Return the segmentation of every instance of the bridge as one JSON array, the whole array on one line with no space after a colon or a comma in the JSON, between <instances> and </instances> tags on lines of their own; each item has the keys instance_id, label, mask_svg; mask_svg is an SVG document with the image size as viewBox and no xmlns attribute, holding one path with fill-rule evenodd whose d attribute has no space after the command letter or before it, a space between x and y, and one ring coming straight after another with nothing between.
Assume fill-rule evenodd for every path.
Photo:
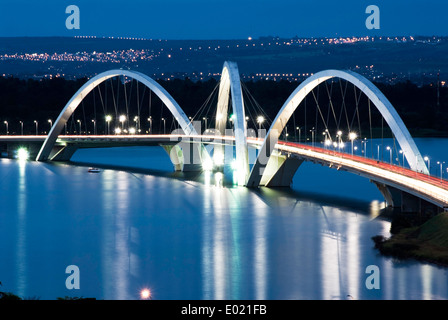
<instances>
[{"instance_id":1,"label":"bridge","mask_svg":"<svg viewBox=\"0 0 448 320\"><path fill-rule=\"evenodd\" d=\"M375 184L383 195L388 206L397 207L406 212L423 212L429 210L437 213L448 208L448 181L430 175L424 159L403 122L392 105L376 86L364 77L351 71L327 70L316 73L300 84L285 102L267 130L261 130L261 124L265 119L258 119L259 130L248 129L245 101L237 64L225 61L219 84L214 126L201 132L201 122L188 117L172 96L154 80L142 73L126 70L112 70L99 74L85 83L67 103L47 135L10 135L0 136L0 144L6 145L9 153L20 146L27 148L37 161L68 161L79 148L96 148L126 146L162 146L168 153L175 169L180 171L221 170L224 163L230 158L234 162L238 185L249 187L285 187L290 185L297 170L304 161L309 161L340 170L344 170L365 177ZM135 80L143 84L162 101L179 125L171 134L149 132L145 134L135 132L110 134L109 127L104 135L82 133L80 122L78 134L67 134L67 122L90 92L109 79L118 77ZM392 164L392 150L390 150L390 163L380 160L379 149L377 158L367 157L366 140L363 155L354 154L354 141L358 138L352 127L348 135L351 146L351 153L343 152L342 134L339 129L335 137L331 135L329 121L324 116L314 92L314 88L334 78L341 79L353 85L357 102L356 111L359 120L358 104L362 93L368 98L369 118L371 122L370 106L374 106L388 125L401 149L403 165ZM317 106L316 119L320 116L325 126L323 146L316 146L315 139L316 130L312 130L313 137L311 141L288 141L287 124L301 104L309 95L313 96ZM249 163L249 149L257 150L254 164ZM329 105L336 120L336 113L330 96ZM403 166L406 158L409 168ZM233 113L230 117L229 109L230 105ZM120 120L122 130L125 122ZM231 128L227 128L230 118ZM230 157L226 154L230 147Z\"/></svg>"}]
</instances>

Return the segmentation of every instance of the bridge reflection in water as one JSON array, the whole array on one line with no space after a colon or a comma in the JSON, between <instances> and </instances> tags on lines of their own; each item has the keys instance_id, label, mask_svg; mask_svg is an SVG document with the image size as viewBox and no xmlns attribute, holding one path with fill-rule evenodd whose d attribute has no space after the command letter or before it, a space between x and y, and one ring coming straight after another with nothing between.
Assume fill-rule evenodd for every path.
<instances>
[{"instance_id":1,"label":"bridge reflection in water","mask_svg":"<svg viewBox=\"0 0 448 320\"><path fill-rule=\"evenodd\" d=\"M74 294L64 288L64 269L68 262L78 264L82 273L80 295L102 299L137 299L141 287L150 287L155 299L344 299L349 295L357 299L447 299L447 276L444 269L420 263L397 262L377 255L370 237L377 234L389 235L390 223L368 214L369 202L339 201L321 195L318 200L294 189L257 188L253 189L219 184L221 172L203 172L201 180L184 180L144 174L131 170L104 170L99 174L88 174L85 167L68 164L21 162L1 159L1 171L6 173L1 188L0 198L4 206L1 212L0 239L3 244L15 243L14 248L3 247L2 254L6 262L0 265L4 286L24 296L38 295L43 299ZM157 148L121 148L108 150L86 149L76 155L75 161L101 162L103 152L124 162L129 156L126 149L144 164L151 155L159 164L168 157ZM364 285L366 265L376 264L381 269L381 290L367 290ZM336 180L335 176L327 177L327 171L313 178L319 180ZM226 170L226 179L232 173Z\"/></svg>"}]
</instances>

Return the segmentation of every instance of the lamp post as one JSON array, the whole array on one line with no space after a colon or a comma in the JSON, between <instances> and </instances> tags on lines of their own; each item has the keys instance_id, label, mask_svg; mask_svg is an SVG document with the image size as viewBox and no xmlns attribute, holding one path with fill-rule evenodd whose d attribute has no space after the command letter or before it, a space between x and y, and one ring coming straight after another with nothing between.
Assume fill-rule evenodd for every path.
<instances>
[{"instance_id":1,"label":"lamp post","mask_svg":"<svg viewBox=\"0 0 448 320\"><path fill-rule=\"evenodd\" d=\"M137 133L139 129L139 116L135 116L134 119L136 131Z\"/></svg>"},{"instance_id":2,"label":"lamp post","mask_svg":"<svg viewBox=\"0 0 448 320\"><path fill-rule=\"evenodd\" d=\"M338 150L340 153L340 151L342 144L342 133L343 135L342 131L338 130L340 131L337 131L336 136L338 140Z\"/></svg>"},{"instance_id":3,"label":"lamp post","mask_svg":"<svg viewBox=\"0 0 448 320\"><path fill-rule=\"evenodd\" d=\"M386 148L390 153L390 164L392 164L392 150L388 145Z\"/></svg>"},{"instance_id":4,"label":"lamp post","mask_svg":"<svg viewBox=\"0 0 448 320\"><path fill-rule=\"evenodd\" d=\"M426 156L423 158L425 159L423 160L428 162L428 174L430 177L430 160L428 156Z\"/></svg>"},{"instance_id":5,"label":"lamp post","mask_svg":"<svg viewBox=\"0 0 448 320\"><path fill-rule=\"evenodd\" d=\"M91 120L94 126L94 130L93 134L96 135L96 121L97 120L93 119Z\"/></svg>"},{"instance_id":6,"label":"lamp post","mask_svg":"<svg viewBox=\"0 0 448 320\"><path fill-rule=\"evenodd\" d=\"M404 168L405 163L404 158L405 155L402 149L401 151L400 149L399 153L402 154L402 167Z\"/></svg>"},{"instance_id":7,"label":"lamp post","mask_svg":"<svg viewBox=\"0 0 448 320\"><path fill-rule=\"evenodd\" d=\"M36 120L34 120L36 132L36 135L38 135L38 121Z\"/></svg>"},{"instance_id":8,"label":"lamp post","mask_svg":"<svg viewBox=\"0 0 448 320\"><path fill-rule=\"evenodd\" d=\"M314 126L310 131L312 135L312 145L314 148L314 135L315 131Z\"/></svg>"},{"instance_id":9,"label":"lamp post","mask_svg":"<svg viewBox=\"0 0 448 320\"><path fill-rule=\"evenodd\" d=\"M207 129L207 120L208 118L207 117L203 117L203 119L205 122L205 130L204 131L208 130Z\"/></svg>"},{"instance_id":10,"label":"lamp post","mask_svg":"<svg viewBox=\"0 0 448 320\"><path fill-rule=\"evenodd\" d=\"M8 125L8 121L4 121L4 123L6 126L6 135L10 134L9 133Z\"/></svg>"},{"instance_id":11,"label":"lamp post","mask_svg":"<svg viewBox=\"0 0 448 320\"><path fill-rule=\"evenodd\" d=\"M164 129L163 133L166 134L166 119L165 118L161 118L162 122L163 121L164 124L163 127L164 125Z\"/></svg>"},{"instance_id":12,"label":"lamp post","mask_svg":"<svg viewBox=\"0 0 448 320\"><path fill-rule=\"evenodd\" d=\"M261 131L261 128L262 124L265 120L266 119L262 116L258 116L257 118L257 122L259 125L259 131Z\"/></svg>"},{"instance_id":13,"label":"lamp post","mask_svg":"<svg viewBox=\"0 0 448 320\"><path fill-rule=\"evenodd\" d=\"M150 124L149 130L149 134L153 133L152 132L152 117L151 115L148 119L148 120Z\"/></svg>"},{"instance_id":14,"label":"lamp post","mask_svg":"<svg viewBox=\"0 0 448 320\"><path fill-rule=\"evenodd\" d=\"M51 119L48 119L48 123L50 124L50 131L51 129L53 124Z\"/></svg>"},{"instance_id":15,"label":"lamp post","mask_svg":"<svg viewBox=\"0 0 448 320\"><path fill-rule=\"evenodd\" d=\"M342 141L342 133L343 135L342 131L338 131L336 135L338 137L339 141L340 144Z\"/></svg>"},{"instance_id":16,"label":"lamp post","mask_svg":"<svg viewBox=\"0 0 448 320\"><path fill-rule=\"evenodd\" d=\"M21 135L23 135L23 121L19 121L19 122L21 126Z\"/></svg>"},{"instance_id":17,"label":"lamp post","mask_svg":"<svg viewBox=\"0 0 448 320\"><path fill-rule=\"evenodd\" d=\"M105 118L107 125L107 134L110 135L110 123L112 119L112 116L108 115L107 114Z\"/></svg>"},{"instance_id":18,"label":"lamp post","mask_svg":"<svg viewBox=\"0 0 448 320\"><path fill-rule=\"evenodd\" d=\"M124 128L124 123L126 120L126 116L124 115L120 115L119 120L121 123L121 129L123 132Z\"/></svg>"},{"instance_id":19,"label":"lamp post","mask_svg":"<svg viewBox=\"0 0 448 320\"><path fill-rule=\"evenodd\" d=\"M301 127L297 126L299 127L296 127L296 131L297 129L299 133L299 138L298 142L301 142Z\"/></svg>"},{"instance_id":20,"label":"lamp post","mask_svg":"<svg viewBox=\"0 0 448 320\"><path fill-rule=\"evenodd\" d=\"M350 132L349 135L349 140L351 140L351 153L353 157L354 149L354 141L357 137L357 134L353 132Z\"/></svg>"},{"instance_id":21,"label":"lamp post","mask_svg":"<svg viewBox=\"0 0 448 320\"><path fill-rule=\"evenodd\" d=\"M367 138L364 138L363 142L364 146L364 157L367 157L367 146L366 148L367 144Z\"/></svg>"},{"instance_id":22,"label":"lamp post","mask_svg":"<svg viewBox=\"0 0 448 320\"><path fill-rule=\"evenodd\" d=\"M444 162L439 161L436 163L440 165L440 178L442 181L443 177L443 171L442 166L443 168L443 163L446 163Z\"/></svg>"},{"instance_id":23,"label":"lamp post","mask_svg":"<svg viewBox=\"0 0 448 320\"><path fill-rule=\"evenodd\" d=\"M81 126L81 120L78 119L77 121L79 125L79 135L81 135L81 129L82 131Z\"/></svg>"},{"instance_id":24,"label":"lamp post","mask_svg":"<svg viewBox=\"0 0 448 320\"><path fill-rule=\"evenodd\" d=\"M328 130L329 129L325 129L324 133L323 131L324 141L324 147L330 146L331 144L330 136Z\"/></svg>"}]
</instances>

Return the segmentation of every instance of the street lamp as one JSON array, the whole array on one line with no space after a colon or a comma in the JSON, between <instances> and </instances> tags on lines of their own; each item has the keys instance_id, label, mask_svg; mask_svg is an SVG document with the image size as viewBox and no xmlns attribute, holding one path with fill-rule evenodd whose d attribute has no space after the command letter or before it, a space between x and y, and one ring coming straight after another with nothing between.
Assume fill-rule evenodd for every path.
<instances>
[{"instance_id":1,"label":"street lamp","mask_svg":"<svg viewBox=\"0 0 448 320\"><path fill-rule=\"evenodd\" d=\"M338 138L339 152L342 144L342 136L343 132L339 130L338 132L337 130L336 137Z\"/></svg>"},{"instance_id":2,"label":"street lamp","mask_svg":"<svg viewBox=\"0 0 448 320\"><path fill-rule=\"evenodd\" d=\"M301 140L301 127L296 127L296 130L300 131L299 132L299 138L298 142L302 141Z\"/></svg>"},{"instance_id":3,"label":"street lamp","mask_svg":"<svg viewBox=\"0 0 448 320\"><path fill-rule=\"evenodd\" d=\"M93 119L91 120L94 126L94 130L93 134L96 135L96 121L97 120Z\"/></svg>"},{"instance_id":4,"label":"street lamp","mask_svg":"<svg viewBox=\"0 0 448 320\"><path fill-rule=\"evenodd\" d=\"M110 123L112 119L112 116L108 115L107 114L105 118L107 125L107 133L109 136L110 132Z\"/></svg>"},{"instance_id":5,"label":"street lamp","mask_svg":"<svg viewBox=\"0 0 448 320\"><path fill-rule=\"evenodd\" d=\"M208 130L207 129L207 117L203 117L203 119L205 122L205 130L204 131Z\"/></svg>"},{"instance_id":6,"label":"street lamp","mask_svg":"<svg viewBox=\"0 0 448 320\"><path fill-rule=\"evenodd\" d=\"M364 157L367 157L367 147L366 149L367 143L367 138L363 138L365 139L361 142L364 144Z\"/></svg>"},{"instance_id":7,"label":"street lamp","mask_svg":"<svg viewBox=\"0 0 448 320\"><path fill-rule=\"evenodd\" d=\"M428 162L428 175L430 175L430 160L428 156L426 156L423 158L425 159L423 160Z\"/></svg>"},{"instance_id":8,"label":"street lamp","mask_svg":"<svg viewBox=\"0 0 448 320\"><path fill-rule=\"evenodd\" d=\"M259 125L259 130L261 130L261 126L264 121L265 121L265 118L262 116L258 116L257 118L257 122Z\"/></svg>"},{"instance_id":9,"label":"street lamp","mask_svg":"<svg viewBox=\"0 0 448 320\"><path fill-rule=\"evenodd\" d=\"M161 118L162 122L163 120L164 126L164 131L163 131L165 135L166 133L166 119L165 118Z\"/></svg>"},{"instance_id":10,"label":"street lamp","mask_svg":"<svg viewBox=\"0 0 448 320\"><path fill-rule=\"evenodd\" d=\"M123 131L124 127L124 123L126 120L126 116L124 115L120 115L119 120L121 123L121 128Z\"/></svg>"},{"instance_id":11,"label":"street lamp","mask_svg":"<svg viewBox=\"0 0 448 320\"><path fill-rule=\"evenodd\" d=\"M354 145L354 141L357 137L357 134L354 132L350 132L348 138L349 136L349 140L351 140L351 152L353 156Z\"/></svg>"},{"instance_id":12,"label":"street lamp","mask_svg":"<svg viewBox=\"0 0 448 320\"><path fill-rule=\"evenodd\" d=\"M342 137L343 132L339 130L338 132L337 130L337 138L338 136L341 141Z\"/></svg>"},{"instance_id":13,"label":"street lamp","mask_svg":"<svg viewBox=\"0 0 448 320\"><path fill-rule=\"evenodd\" d=\"M51 119L48 119L48 121L50 125L50 131L51 129L53 124Z\"/></svg>"},{"instance_id":14,"label":"street lamp","mask_svg":"<svg viewBox=\"0 0 448 320\"><path fill-rule=\"evenodd\" d=\"M326 147L331 145L330 135L329 134L328 129L325 129L324 133L323 131L324 141L324 146ZM328 139L328 143L327 141Z\"/></svg>"},{"instance_id":15,"label":"street lamp","mask_svg":"<svg viewBox=\"0 0 448 320\"><path fill-rule=\"evenodd\" d=\"M314 126L310 131L312 135L312 145L314 148L314 135L315 131Z\"/></svg>"},{"instance_id":16,"label":"street lamp","mask_svg":"<svg viewBox=\"0 0 448 320\"><path fill-rule=\"evenodd\" d=\"M134 119L136 130L137 132L139 129L139 116L135 116Z\"/></svg>"},{"instance_id":17,"label":"street lamp","mask_svg":"<svg viewBox=\"0 0 448 320\"><path fill-rule=\"evenodd\" d=\"M6 126L6 134L7 136L9 132L8 125L8 121L4 121L4 123Z\"/></svg>"},{"instance_id":18,"label":"street lamp","mask_svg":"<svg viewBox=\"0 0 448 320\"><path fill-rule=\"evenodd\" d=\"M440 178L442 181L443 177L443 168L442 170L443 163L446 163L444 162L439 161L436 163L440 165Z\"/></svg>"},{"instance_id":19,"label":"street lamp","mask_svg":"<svg viewBox=\"0 0 448 320\"><path fill-rule=\"evenodd\" d=\"M390 153L390 164L392 164L392 150L388 145L386 148Z\"/></svg>"},{"instance_id":20,"label":"street lamp","mask_svg":"<svg viewBox=\"0 0 448 320\"><path fill-rule=\"evenodd\" d=\"M81 129L82 131L81 126L81 120L78 119L77 121L79 125L79 135L81 135Z\"/></svg>"},{"instance_id":21,"label":"street lamp","mask_svg":"<svg viewBox=\"0 0 448 320\"><path fill-rule=\"evenodd\" d=\"M21 126L21 135L23 135L23 121L19 121L19 122Z\"/></svg>"},{"instance_id":22,"label":"street lamp","mask_svg":"<svg viewBox=\"0 0 448 320\"><path fill-rule=\"evenodd\" d=\"M36 135L38 135L38 121L36 120L34 120L36 131Z\"/></svg>"},{"instance_id":23,"label":"street lamp","mask_svg":"<svg viewBox=\"0 0 448 320\"><path fill-rule=\"evenodd\" d=\"M152 131L152 117L151 115L148 119L149 123L150 122L149 132L151 135Z\"/></svg>"},{"instance_id":24,"label":"street lamp","mask_svg":"<svg viewBox=\"0 0 448 320\"><path fill-rule=\"evenodd\" d=\"M404 167L405 162L404 159L405 155L402 149L401 151L400 149L399 153L402 154L402 166Z\"/></svg>"}]
</instances>

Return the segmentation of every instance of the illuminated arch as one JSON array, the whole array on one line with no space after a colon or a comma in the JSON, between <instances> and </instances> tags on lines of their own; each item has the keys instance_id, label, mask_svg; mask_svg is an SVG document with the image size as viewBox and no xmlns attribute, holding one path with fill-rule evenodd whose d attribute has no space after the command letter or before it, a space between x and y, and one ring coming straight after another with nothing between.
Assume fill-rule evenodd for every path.
<instances>
[{"instance_id":1,"label":"illuminated arch","mask_svg":"<svg viewBox=\"0 0 448 320\"><path fill-rule=\"evenodd\" d=\"M271 126L254 165L252 169L246 185L252 187L258 186L263 176L264 170L271 159L271 155L280 136L283 130L293 113L303 100L315 87L331 78L341 78L351 83L361 90L372 102L382 115L391 129L402 149L411 169L425 173L429 173L426 165L415 143L403 122L392 105L380 90L372 83L364 77L351 71L330 70L326 70L317 73L307 79L299 85L286 101L278 113Z\"/></svg>"},{"instance_id":2,"label":"illuminated arch","mask_svg":"<svg viewBox=\"0 0 448 320\"><path fill-rule=\"evenodd\" d=\"M228 113L229 95L231 94L233 113L234 130L236 151L236 169L238 177L238 184L244 186L249 176L248 148L247 145L247 129L245 116L244 103L241 86L240 77L237 64L234 62L225 61L223 68L219 88L217 108L215 129L219 131L223 136L225 134L226 124L228 117ZM214 151L214 159L215 163L221 164L224 158L223 147L216 144Z\"/></svg>"},{"instance_id":3,"label":"illuminated arch","mask_svg":"<svg viewBox=\"0 0 448 320\"><path fill-rule=\"evenodd\" d=\"M137 71L121 70L111 70L97 75L84 84L69 101L64 108L55 122L50 131L36 158L37 161L46 161L49 157L58 136L63 129L65 124L84 98L97 86L108 79L119 76L125 76L136 80L142 83L154 92L168 108L175 118L179 123L180 127L186 135L196 135L198 134L186 115L171 95L153 79Z\"/></svg>"}]
</instances>

